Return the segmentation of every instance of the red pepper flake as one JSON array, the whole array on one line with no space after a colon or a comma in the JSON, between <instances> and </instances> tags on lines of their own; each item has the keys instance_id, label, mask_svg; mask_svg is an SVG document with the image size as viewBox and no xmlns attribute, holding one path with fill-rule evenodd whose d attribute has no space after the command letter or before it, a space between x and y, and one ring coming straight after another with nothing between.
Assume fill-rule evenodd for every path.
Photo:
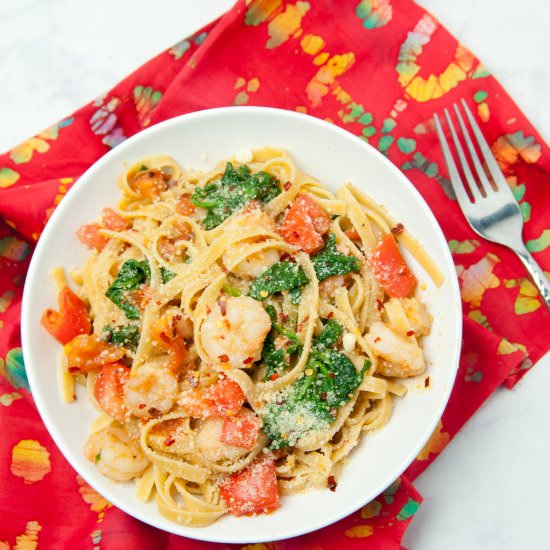
<instances>
[{"instance_id":1,"label":"red pepper flake","mask_svg":"<svg viewBox=\"0 0 550 550\"><path fill-rule=\"evenodd\" d=\"M292 185L291 182L287 181L283 186L284 190L287 191L291 188Z\"/></svg>"},{"instance_id":2,"label":"red pepper flake","mask_svg":"<svg viewBox=\"0 0 550 550\"><path fill-rule=\"evenodd\" d=\"M245 364L249 364L253 362L253 357L249 357L247 358L242 362Z\"/></svg>"},{"instance_id":3,"label":"red pepper flake","mask_svg":"<svg viewBox=\"0 0 550 550\"><path fill-rule=\"evenodd\" d=\"M334 316L334 312L332 311L330 311L327 316L328 319L332 319Z\"/></svg>"},{"instance_id":4,"label":"red pepper flake","mask_svg":"<svg viewBox=\"0 0 550 550\"><path fill-rule=\"evenodd\" d=\"M73 374L76 373L80 372L80 370L79 368L75 366L72 366L67 369L69 373Z\"/></svg>"},{"instance_id":5,"label":"red pepper flake","mask_svg":"<svg viewBox=\"0 0 550 550\"><path fill-rule=\"evenodd\" d=\"M229 362L229 358L227 354L223 354L218 356L219 360L223 363L225 363Z\"/></svg>"},{"instance_id":6,"label":"red pepper flake","mask_svg":"<svg viewBox=\"0 0 550 550\"><path fill-rule=\"evenodd\" d=\"M228 273L229 271L227 267L226 267L222 262L221 267L223 273Z\"/></svg>"},{"instance_id":7,"label":"red pepper flake","mask_svg":"<svg viewBox=\"0 0 550 550\"><path fill-rule=\"evenodd\" d=\"M405 228L404 227L401 223L398 223L396 226L391 229L391 233L396 236L397 236L403 233Z\"/></svg>"},{"instance_id":8,"label":"red pepper flake","mask_svg":"<svg viewBox=\"0 0 550 550\"><path fill-rule=\"evenodd\" d=\"M146 405L144 404L146 403L140 403L138 406L139 409L144 409Z\"/></svg>"},{"instance_id":9,"label":"red pepper flake","mask_svg":"<svg viewBox=\"0 0 550 550\"><path fill-rule=\"evenodd\" d=\"M280 259L281 261L285 261L290 259L292 257L287 253L285 252L281 254Z\"/></svg>"},{"instance_id":10,"label":"red pepper flake","mask_svg":"<svg viewBox=\"0 0 550 550\"><path fill-rule=\"evenodd\" d=\"M170 436L164 441L165 446L170 446L174 444L175 443L175 439L171 436Z\"/></svg>"},{"instance_id":11,"label":"red pepper flake","mask_svg":"<svg viewBox=\"0 0 550 550\"><path fill-rule=\"evenodd\" d=\"M227 312L227 306L225 301L219 300L218 303L222 316L225 316Z\"/></svg>"},{"instance_id":12,"label":"red pepper flake","mask_svg":"<svg viewBox=\"0 0 550 550\"><path fill-rule=\"evenodd\" d=\"M335 377L335 373L331 371L328 373L328 377L331 379L334 379Z\"/></svg>"},{"instance_id":13,"label":"red pepper flake","mask_svg":"<svg viewBox=\"0 0 550 550\"><path fill-rule=\"evenodd\" d=\"M383 308L383 302L379 299L377 299L376 302L376 306L378 311L381 311Z\"/></svg>"},{"instance_id":14,"label":"red pepper flake","mask_svg":"<svg viewBox=\"0 0 550 550\"><path fill-rule=\"evenodd\" d=\"M280 376L276 373L275 373L270 376L270 380L273 381L277 380L279 377Z\"/></svg>"},{"instance_id":15,"label":"red pepper flake","mask_svg":"<svg viewBox=\"0 0 550 550\"><path fill-rule=\"evenodd\" d=\"M429 387L430 383L430 377L428 376L425 378L424 385L426 388Z\"/></svg>"},{"instance_id":16,"label":"red pepper flake","mask_svg":"<svg viewBox=\"0 0 550 550\"><path fill-rule=\"evenodd\" d=\"M329 489L334 493L337 487L337 483L335 477L331 475L331 476L328 477L327 481L327 485Z\"/></svg>"},{"instance_id":17,"label":"red pepper flake","mask_svg":"<svg viewBox=\"0 0 550 550\"><path fill-rule=\"evenodd\" d=\"M374 340L375 343L377 343L381 341L381 338L380 337L376 337Z\"/></svg>"},{"instance_id":18,"label":"red pepper flake","mask_svg":"<svg viewBox=\"0 0 550 550\"><path fill-rule=\"evenodd\" d=\"M281 321L285 322L288 318L288 314L286 314L282 312L280 312L279 316Z\"/></svg>"},{"instance_id":19,"label":"red pepper flake","mask_svg":"<svg viewBox=\"0 0 550 550\"><path fill-rule=\"evenodd\" d=\"M414 335L415 333L415 331L414 330L410 330L406 332L406 335L409 337Z\"/></svg>"}]
</instances>

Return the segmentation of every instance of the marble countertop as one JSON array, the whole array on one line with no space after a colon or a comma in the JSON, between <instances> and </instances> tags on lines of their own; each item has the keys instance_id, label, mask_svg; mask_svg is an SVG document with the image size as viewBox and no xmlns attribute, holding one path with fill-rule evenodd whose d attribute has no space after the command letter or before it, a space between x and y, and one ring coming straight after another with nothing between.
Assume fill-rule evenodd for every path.
<instances>
[{"instance_id":1,"label":"marble countertop","mask_svg":"<svg viewBox=\"0 0 550 550\"><path fill-rule=\"evenodd\" d=\"M64 0L21 0L15 3L4 0L0 5L0 122L0 150L5 150L44 128L108 89L148 59L219 15L232 5L232 0L187 1L159 0L152 11L148 2L132 0L96 0L92 2ZM548 548L547 519L547 496L550 484L547 468L550 455L550 402L547 389L550 385L550 355L547 355L512 391L500 390L477 412L437 460L415 483L426 498L405 537L405 546L414 550L500 550ZM509 92L546 140L550 141L550 40L550 2L546 0L461 0L419 0L420 4L428 9L483 61ZM148 32L142 31L145 21Z\"/></svg>"}]
</instances>

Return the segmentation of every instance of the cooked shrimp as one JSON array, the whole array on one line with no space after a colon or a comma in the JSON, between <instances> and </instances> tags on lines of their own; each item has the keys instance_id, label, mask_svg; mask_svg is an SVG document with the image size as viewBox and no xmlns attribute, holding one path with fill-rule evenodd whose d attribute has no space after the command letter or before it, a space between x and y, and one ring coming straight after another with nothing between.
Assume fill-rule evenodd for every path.
<instances>
[{"instance_id":1,"label":"cooked shrimp","mask_svg":"<svg viewBox=\"0 0 550 550\"><path fill-rule=\"evenodd\" d=\"M230 269L235 275L252 277L256 278L263 274L266 270L279 261L279 254L277 250L273 249L267 249L251 255ZM248 245L243 243L235 246L227 250L222 257L223 264L228 268L232 265L238 256L243 253Z\"/></svg>"},{"instance_id":2,"label":"cooked shrimp","mask_svg":"<svg viewBox=\"0 0 550 550\"><path fill-rule=\"evenodd\" d=\"M208 461L213 462L217 462L225 460L233 462L250 452L245 448L226 444L221 441L222 429L224 423L224 419L219 417L211 417L204 420L197 434L195 441L201 456Z\"/></svg>"},{"instance_id":3,"label":"cooked shrimp","mask_svg":"<svg viewBox=\"0 0 550 550\"><path fill-rule=\"evenodd\" d=\"M225 363L234 368L245 368L261 358L262 349L264 340L271 328L271 322L269 316L260 303L249 297L241 296L239 297L231 297L218 301L202 325L200 331L202 342L206 352L215 363Z\"/></svg>"},{"instance_id":4,"label":"cooked shrimp","mask_svg":"<svg viewBox=\"0 0 550 550\"><path fill-rule=\"evenodd\" d=\"M140 476L147 467L149 462L143 453L138 441L132 441L124 429L109 426L100 431L91 434L85 444L83 452L86 458L97 465L100 472L107 477L116 481L126 481Z\"/></svg>"},{"instance_id":5,"label":"cooked shrimp","mask_svg":"<svg viewBox=\"0 0 550 550\"><path fill-rule=\"evenodd\" d=\"M423 372L426 367L421 348L415 343L406 340L394 332L382 322L375 322L371 327L369 333L365 336L365 340L374 353L386 361L380 361L377 371L385 376L403 378L415 376Z\"/></svg>"},{"instance_id":6,"label":"cooked shrimp","mask_svg":"<svg viewBox=\"0 0 550 550\"><path fill-rule=\"evenodd\" d=\"M126 383L124 389L124 400L127 410L132 414L138 417L147 417L152 416L169 411L175 403L178 392L178 382L176 377L170 369L164 367L148 365L144 365L138 369L135 375L130 377Z\"/></svg>"}]
</instances>

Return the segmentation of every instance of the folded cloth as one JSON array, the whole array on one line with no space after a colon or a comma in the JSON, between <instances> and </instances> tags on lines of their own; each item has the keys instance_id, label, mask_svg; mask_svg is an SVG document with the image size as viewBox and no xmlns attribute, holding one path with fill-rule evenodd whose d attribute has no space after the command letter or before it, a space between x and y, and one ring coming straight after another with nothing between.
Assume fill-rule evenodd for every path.
<instances>
[{"instance_id":1,"label":"folded cloth","mask_svg":"<svg viewBox=\"0 0 550 550\"><path fill-rule=\"evenodd\" d=\"M72 470L52 442L35 409L27 385L19 337L19 322L22 288L30 256L46 220L75 180L104 153L144 127L183 113L224 105L266 105L300 111L331 121L368 141L404 171L422 194L440 222L455 260L464 304L464 345L457 380L448 406L436 430L409 470L379 497L344 520L306 536L267 545L245 546L250 549L347 548L396 549L422 498L410 483L439 453L484 400L501 384L512 387L549 348L550 330L549 316L519 261L508 250L479 239L464 221L449 185L431 117L462 97L473 107L516 196L524 216L527 245L543 268L550 269L549 186L550 154L542 139L483 65L430 15L409 0L360 0L329 1L248 0L239 2L224 17L155 57L108 93L0 157L0 355L6 359L0 361L0 424L1 434L0 549L75 548L205 549L214 545L166 534L133 519L111 506Z\"/></svg>"}]
</instances>

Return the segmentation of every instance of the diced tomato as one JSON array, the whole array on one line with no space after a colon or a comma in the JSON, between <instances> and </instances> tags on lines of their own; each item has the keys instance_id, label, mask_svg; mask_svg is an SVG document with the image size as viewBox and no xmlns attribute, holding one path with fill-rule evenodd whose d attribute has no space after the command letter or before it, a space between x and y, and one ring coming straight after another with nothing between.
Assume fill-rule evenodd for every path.
<instances>
[{"instance_id":1,"label":"diced tomato","mask_svg":"<svg viewBox=\"0 0 550 550\"><path fill-rule=\"evenodd\" d=\"M94 396L101 408L110 416L122 422L125 420L127 410L124 401L124 386L129 377L130 369L124 365L118 362L103 365L96 379L94 390Z\"/></svg>"},{"instance_id":2,"label":"diced tomato","mask_svg":"<svg viewBox=\"0 0 550 550\"><path fill-rule=\"evenodd\" d=\"M68 286L64 286L58 295L58 300L59 312L52 309L45 310L41 319L41 323L51 335L55 337L61 344L65 345L76 336L80 334L88 334L91 329L91 323L89 314L85 304Z\"/></svg>"},{"instance_id":3,"label":"diced tomato","mask_svg":"<svg viewBox=\"0 0 550 550\"><path fill-rule=\"evenodd\" d=\"M178 403L186 413L188 415L197 418L205 418L211 415L211 407L209 402L204 398L204 394L201 390L194 388L188 388L181 392L178 399Z\"/></svg>"},{"instance_id":4,"label":"diced tomato","mask_svg":"<svg viewBox=\"0 0 550 550\"><path fill-rule=\"evenodd\" d=\"M203 391L191 388L182 393L178 402L182 408L191 416L200 417L236 415L242 407L246 399L242 390L238 384L229 378L222 378L214 384Z\"/></svg>"},{"instance_id":5,"label":"diced tomato","mask_svg":"<svg viewBox=\"0 0 550 550\"><path fill-rule=\"evenodd\" d=\"M90 248L100 251L105 247L109 240L109 239L100 233L100 226L94 223L94 224L83 225L77 230L76 234L79 240L84 244Z\"/></svg>"},{"instance_id":6,"label":"diced tomato","mask_svg":"<svg viewBox=\"0 0 550 550\"><path fill-rule=\"evenodd\" d=\"M404 260L394 239L391 234L387 234L380 242L373 252L370 261L374 274L379 283L389 296L397 298L405 298L414 288L417 281Z\"/></svg>"},{"instance_id":7,"label":"diced tomato","mask_svg":"<svg viewBox=\"0 0 550 550\"><path fill-rule=\"evenodd\" d=\"M240 413L234 416L229 416L225 417L222 428L220 439L223 443L240 447L247 449L252 449L256 442L262 423L259 417L253 414L244 414Z\"/></svg>"},{"instance_id":8,"label":"diced tomato","mask_svg":"<svg viewBox=\"0 0 550 550\"><path fill-rule=\"evenodd\" d=\"M153 199L157 197L168 188L167 181L167 177L160 170L154 169L150 169L145 171L140 171L135 174L131 182L131 185L136 192L140 194L145 198Z\"/></svg>"},{"instance_id":9,"label":"diced tomato","mask_svg":"<svg viewBox=\"0 0 550 550\"><path fill-rule=\"evenodd\" d=\"M322 248L324 244L322 237L328 230L330 225L330 215L308 195L304 194L300 194L296 198L283 219L280 230L284 240L300 248L309 254L316 252Z\"/></svg>"},{"instance_id":10,"label":"diced tomato","mask_svg":"<svg viewBox=\"0 0 550 550\"><path fill-rule=\"evenodd\" d=\"M195 205L192 203L190 194L183 194L180 199L176 205L176 210L179 214L184 216L188 216L194 213L196 209Z\"/></svg>"},{"instance_id":11,"label":"diced tomato","mask_svg":"<svg viewBox=\"0 0 550 550\"><path fill-rule=\"evenodd\" d=\"M121 347L115 346L104 342L95 335L80 334L74 338L65 345L64 350L67 360L69 373L88 372L100 368L105 364L117 362L124 356L125 352Z\"/></svg>"},{"instance_id":12,"label":"diced tomato","mask_svg":"<svg viewBox=\"0 0 550 550\"><path fill-rule=\"evenodd\" d=\"M129 223L121 216L111 208L107 207L102 209L102 223L104 227L110 230L115 231L122 231L129 228Z\"/></svg>"},{"instance_id":13,"label":"diced tomato","mask_svg":"<svg viewBox=\"0 0 550 550\"><path fill-rule=\"evenodd\" d=\"M223 482L220 488L220 495L225 505L231 513L237 516L265 513L269 513L280 506L275 466L273 461L267 458L261 458L253 463L247 468L232 475Z\"/></svg>"},{"instance_id":14,"label":"diced tomato","mask_svg":"<svg viewBox=\"0 0 550 550\"><path fill-rule=\"evenodd\" d=\"M205 399L209 402L212 412L211 414L220 416L233 415L239 412L245 401L245 396L242 390L238 384L229 378L222 378L215 384L209 387L205 392Z\"/></svg>"},{"instance_id":15,"label":"diced tomato","mask_svg":"<svg viewBox=\"0 0 550 550\"><path fill-rule=\"evenodd\" d=\"M165 236L164 236L159 239L157 246L157 249L159 254L164 260L168 262L172 262L176 254L176 249L174 241Z\"/></svg>"}]
</instances>

